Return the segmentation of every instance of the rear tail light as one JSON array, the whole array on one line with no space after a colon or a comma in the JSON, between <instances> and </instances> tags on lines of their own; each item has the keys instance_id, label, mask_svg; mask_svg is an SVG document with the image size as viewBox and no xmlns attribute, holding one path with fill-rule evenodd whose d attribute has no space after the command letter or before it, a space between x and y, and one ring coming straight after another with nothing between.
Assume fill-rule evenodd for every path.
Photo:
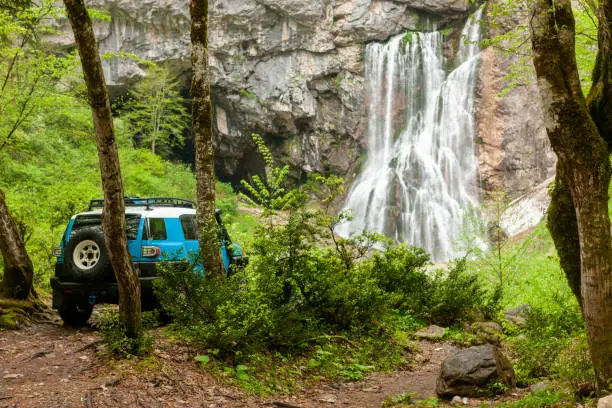
<instances>
[{"instance_id":1,"label":"rear tail light","mask_svg":"<svg viewBox=\"0 0 612 408\"><path fill-rule=\"evenodd\" d=\"M141 250L141 256L144 257L155 257L161 255L161 251L160 248L153 246L143 246Z\"/></svg>"},{"instance_id":2,"label":"rear tail light","mask_svg":"<svg viewBox=\"0 0 612 408\"><path fill-rule=\"evenodd\" d=\"M52 250L52 256L57 257L61 257L62 255L62 248L60 247L54 247Z\"/></svg>"}]
</instances>

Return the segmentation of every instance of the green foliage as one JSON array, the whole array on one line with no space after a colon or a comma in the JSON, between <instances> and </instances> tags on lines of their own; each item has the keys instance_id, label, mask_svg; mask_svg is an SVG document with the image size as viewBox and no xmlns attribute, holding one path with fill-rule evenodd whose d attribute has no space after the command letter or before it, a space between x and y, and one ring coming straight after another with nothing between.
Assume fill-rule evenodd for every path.
<instances>
[{"instance_id":1,"label":"green foliage","mask_svg":"<svg viewBox=\"0 0 612 408\"><path fill-rule=\"evenodd\" d=\"M120 358L131 358L135 356L143 356L150 353L153 344L152 339L143 329L135 338L128 337L126 327L121 323L119 314L115 310L105 309L97 318L93 325L99 332L102 336L102 342L106 344L107 350L112 356ZM154 318L150 315L144 316L143 326L150 326Z\"/></svg>"},{"instance_id":2,"label":"green foliage","mask_svg":"<svg viewBox=\"0 0 612 408\"><path fill-rule=\"evenodd\" d=\"M19 144L28 126L33 124L39 113L54 109L61 94L71 87L76 72L77 62L74 55L58 55L49 50L44 51L39 43L40 37L45 34L53 34L54 31L46 21L59 15L59 10L54 1L45 0L35 3L26 3L3 7L0 11L0 118L0 152L9 146L14 146ZM61 77L66 82L62 90L55 86Z\"/></svg>"},{"instance_id":3,"label":"green foliage","mask_svg":"<svg viewBox=\"0 0 612 408\"><path fill-rule=\"evenodd\" d=\"M258 175L252 176L252 183L242 179L241 184L246 189L246 194L241 192L240 195L246 202L254 206L263 208L266 212L273 212L277 210L286 210L304 203L305 196L298 190L293 190L287 191L286 186L289 170L289 166L277 167L274 164L272 153L265 144L263 138L257 134L253 134L252 138L266 165L266 170L265 181Z\"/></svg>"},{"instance_id":4,"label":"green foliage","mask_svg":"<svg viewBox=\"0 0 612 408\"><path fill-rule=\"evenodd\" d=\"M586 340L584 332L584 323L579 309L575 303L566 298L557 300L558 306L546 308L532 307L528 314L527 323L521 334L510 339L516 360L517 381L525 383L534 378L547 377L561 378L577 385L585 383L594 382L594 376L587 352Z\"/></svg>"},{"instance_id":5,"label":"green foliage","mask_svg":"<svg viewBox=\"0 0 612 408\"><path fill-rule=\"evenodd\" d=\"M558 392L547 390L542 391L537 391L533 394L529 394L521 400L509 402L504 402L496 406L502 408L557 408L568 407L566 408L574 407L576 403L571 395L562 392Z\"/></svg>"},{"instance_id":6,"label":"green foliage","mask_svg":"<svg viewBox=\"0 0 612 408\"><path fill-rule=\"evenodd\" d=\"M410 405L415 402L414 397L415 393L406 392L400 394L392 395L388 397L384 400L382 404L382 408L390 408L394 407Z\"/></svg>"},{"instance_id":7,"label":"green foliage","mask_svg":"<svg viewBox=\"0 0 612 408\"><path fill-rule=\"evenodd\" d=\"M589 6L579 1L573 9L576 23L576 39L575 52L581 83L582 89L585 95L588 94L592 84L592 75L598 48L597 34L598 20Z\"/></svg>"},{"instance_id":8,"label":"green foliage","mask_svg":"<svg viewBox=\"0 0 612 408\"><path fill-rule=\"evenodd\" d=\"M506 57L513 55L514 59L507 74L504 78L505 85L500 96L505 95L517 86L531 83L533 79L532 56L531 44L528 40L530 36L528 24L528 19L517 20L516 16L524 15L528 3L512 0L502 0L494 2L489 2L487 8L490 30L498 30L502 33L484 40L480 43L484 47L490 46ZM597 19L585 0L571 3L574 5L573 11L576 24L575 30L576 34L575 52L583 93L588 93L592 82L591 78L597 52ZM505 27L513 27L509 30Z\"/></svg>"},{"instance_id":9,"label":"green foliage","mask_svg":"<svg viewBox=\"0 0 612 408\"><path fill-rule=\"evenodd\" d=\"M446 326L458 323L465 319L471 311L478 310L490 316L489 312L496 300L487 295L479 280L478 276L467 272L467 259L461 259L451 264L448 271L428 272L425 267L429 260L429 256L421 249L401 245L396 247L391 247L382 253L375 253L370 260L364 262L364 267L368 268L380 287L387 293L389 305L393 308L436 324Z\"/></svg>"},{"instance_id":10,"label":"green foliage","mask_svg":"<svg viewBox=\"0 0 612 408\"><path fill-rule=\"evenodd\" d=\"M411 31L406 31L406 32L402 38L402 46L406 47L405 46L409 43L412 43L413 36L413 32Z\"/></svg>"},{"instance_id":11,"label":"green foliage","mask_svg":"<svg viewBox=\"0 0 612 408\"><path fill-rule=\"evenodd\" d=\"M223 215L224 219L228 220L232 219L238 215L238 206L235 194L231 184L227 183L217 182L215 186L216 207L221 210Z\"/></svg>"},{"instance_id":12,"label":"green foliage","mask_svg":"<svg viewBox=\"0 0 612 408\"><path fill-rule=\"evenodd\" d=\"M137 141L137 145L150 147L152 152L168 157L171 147L183 146L183 133L190 124L191 117L187 107L187 101L180 95L178 80L171 75L169 69L156 66L147 69L147 75L130 90L128 98L122 101L119 111L126 125L128 134Z\"/></svg>"}]
</instances>

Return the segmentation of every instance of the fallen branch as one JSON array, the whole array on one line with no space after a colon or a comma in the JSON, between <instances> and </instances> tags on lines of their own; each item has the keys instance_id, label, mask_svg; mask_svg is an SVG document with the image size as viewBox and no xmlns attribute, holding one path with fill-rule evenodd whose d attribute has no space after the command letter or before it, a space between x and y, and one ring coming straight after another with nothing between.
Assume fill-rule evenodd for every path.
<instances>
[{"instance_id":1,"label":"fallen branch","mask_svg":"<svg viewBox=\"0 0 612 408\"><path fill-rule=\"evenodd\" d=\"M91 391L88 391L87 394L86 400L87 404L87 408L93 408L92 395Z\"/></svg>"},{"instance_id":2,"label":"fallen branch","mask_svg":"<svg viewBox=\"0 0 612 408\"><path fill-rule=\"evenodd\" d=\"M283 408L302 408L304 407L293 405L288 403L276 401L272 402L272 404L278 407Z\"/></svg>"},{"instance_id":3,"label":"fallen branch","mask_svg":"<svg viewBox=\"0 0 612 408\"><path fill-rule=\"evenodd\" d=\"M97 340L92 342L72 352L72 354L75 354L86 350L99 344L103 344L103 340Z\"/></svg>"},{"instance_id":4,"label":"fallen branch","mask_svg":"<svg viewBox=\"0 0 612 408\"><path fill-rule=\"evenodd\" d=\"M35 353L30 359L31 360L32 360L43 357L53 352L53 350L48 350L50 351L43 351ZM25 361L29 359L27 358L23 360L21 361Z\"/></svg>"}]
</instances>

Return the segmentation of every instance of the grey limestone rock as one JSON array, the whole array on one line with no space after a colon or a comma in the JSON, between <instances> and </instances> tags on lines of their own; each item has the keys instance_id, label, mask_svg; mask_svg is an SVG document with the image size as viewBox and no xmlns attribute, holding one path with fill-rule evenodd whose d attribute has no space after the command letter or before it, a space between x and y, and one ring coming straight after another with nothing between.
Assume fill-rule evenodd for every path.
<instances>
[{"instance_id":1,"label":"grey limestone rock","mask_svg":"<svg viewBox=\"0 0 612 408\"><path fill-rule=\"evenodd\" d=\"M407 30L430 30L449 27L455 29L444 49L457 48L460 29L474 3L464 0L210 0L209 38L212 93L215 112L215 135L217 174L223 179L235 181L248 176L247 171L259 167L250 134L261 133L270 143L277 158L291 165L297 178L304 171L336 172L350 180L354 177L367 144L367 96L365 92L364 54L368 42L386 40ZM551 173L554 160L548 147L536 104L530 104L527 110L523 101L536 99L535 87L523 87L505 100L496 99L501 79L506 75L509 64L492 55L484 60L480 83L477 121L481 142L479 146L480 172L486 188L515 188L522 191ZM190 75L190 21L188 3L170 0L90 0L88 6L108 11L112 21L96 21L95 28L101 53L132 53L140 58L170 65L188 87ZM143 66L131 58L112 58L103 60L105 75L114 95L120 94L145 74ZM47 40L68 48L74 42L66 19L54 23L66 34L49 36Z\"/></svg>"},{"instance_id":2,"label":"grey limestone rock","mask_svg":"<svg viewBox=\"0 0 612 408\"><path fill-rule=\"evenodd\" d=\"M476 346L462 350L445 360L442 364L441 372L437 382L436 391L439 396L444 397L460 396L465 397L479 397L503 392L499 384L509 388L514 387L516 383L514 371L509 361L496 346L488 345Z\"/></svg>"}]
</instances>

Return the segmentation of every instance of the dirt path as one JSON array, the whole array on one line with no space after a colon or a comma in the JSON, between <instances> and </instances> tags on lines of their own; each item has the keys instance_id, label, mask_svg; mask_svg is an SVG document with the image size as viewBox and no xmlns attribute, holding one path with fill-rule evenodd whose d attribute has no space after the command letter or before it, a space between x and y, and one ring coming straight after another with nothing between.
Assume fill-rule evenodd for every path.
<instances>
[{"instance_id":1,"label":"dirt path","mask_svg":"<svg viewBox=\"0 0 612 408\"><path fill-rule=\"evenodd\" d=\"M49 408L82 407L89 408L114 407L276 407L275 402L282 402L301 407L380 407L383 400L391 395L413 391L418 399L434 395L435 383L441 361L452 352L453 347L445 344L422 342L414 371L373 374L363 381L352 383L339 383L308 390L294 397L259 398L245 395L239 390L221 385L205 372L198 370L188 349L171 343L157 344L154 353L157 359L145 360L137 364L113 363L99 357L96 352L99 338L92 328L78 330L64 327L57 323L36 325L16 331L0 331L0 407L32 407Z\"/></svg>"}]
</instances>

